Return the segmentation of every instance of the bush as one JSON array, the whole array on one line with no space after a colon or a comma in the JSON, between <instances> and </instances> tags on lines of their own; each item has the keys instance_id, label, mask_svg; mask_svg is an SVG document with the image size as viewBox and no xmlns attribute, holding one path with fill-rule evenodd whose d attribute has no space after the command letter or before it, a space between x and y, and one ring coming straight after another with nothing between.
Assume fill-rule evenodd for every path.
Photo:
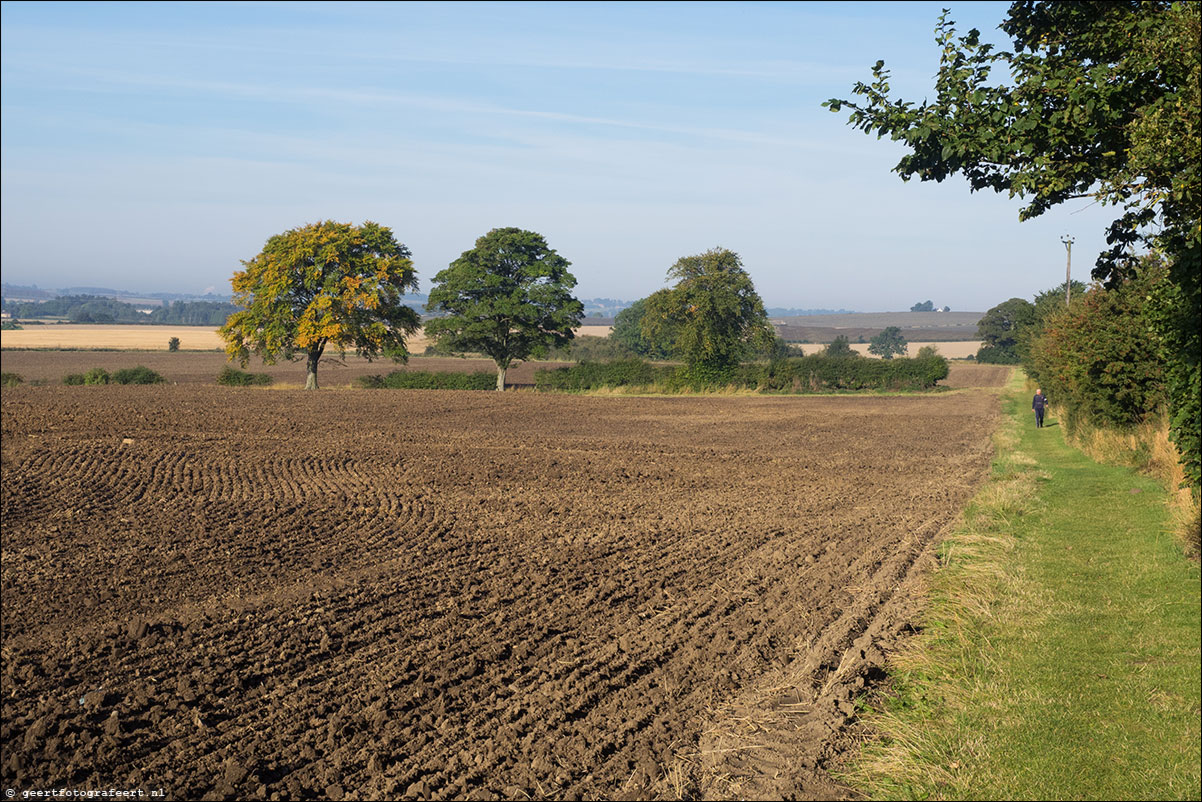
<instances>
[{"instance_id":1,"label":"bush","mask_svg":"<svg viewBox=\"0 0 1202 802\"><path fill-rule=\"evenodd\" d=\"M937 354L928 353L919 357L887 360L870 359L858 356L828 356L820 354L765 363L741 365L708 381L683 368L652 365L637 359L600 363L583 362L573 367L538 370L535 377L537 390L584 391L610 387L644 386L670 392L686 388L697 389L731 387L771 392L806 392L879 390L910 391L930 389L948 375L948 361Z\"/></svg>"},{"instance_id":2,"label":"bush","mask_svg":"<svg viewBox=\"0 0 1202 802\"><path fill-rule=\"evenodd\" d=\"M592 390L607 387L647 386L673 383L678 371L676 367L652 365L640 359L625 359L608 362L581 362L575 366L553 369L539 369L534 376L537 390L570 391Z\"/></svg>"},{"instance_id":3,"label":"bush","mask_svg":"<svg viewBox=\"0 0 1202 802\"><path fill-rule=\"evenodd\" d=\"M360 377L355 381L358 386L369 389L427 389L450 390L495 390L497 382L496 374L485 372L463 373L456 372L410 371L398 370L390 373L386 376L374 375Z\"/></svg>"},{"instance_id":4,"label":"bush","mask_svg":"<svg viewBox=\"0 0 1202 802\"><path fill-rule=\"evenodd\" d=\"M1164 407L1166 400L1165 355L1146 315L1148 300L1166 279L1166 271L1148 269L1139 277L1111 290L1096 287L1074 299L1069 307L1048 315L1041 335L1031 343L1029 374L1044 388L1050 400L1065 409L1065 423L1070 432L1081 422L1124 428L1134 426Z\"/></svg>"},{"instance_id":5,"label":"bush","mask_svg":"<svg viewBox=\"0 0 1202 802\"><path fill-rule=\"evenodd\" d=\"M226 365L217 377L217 384L227 386L264 386L272 384L273 378L268 374L263 373L253 374L236 369Z\"/></svg>"},{"instance_id":6,"label":"bush","mask_svg":"<svg viewBox=\"0 0 1202 802\"><path fill-rule=\"evenodd\" d=\"M14 372L2 372L0 375L0 384L5 388L9 388L16 387L24 381L22 376Z\"/></svg>"},{"instance_id":7,"label":"bush","mask_svg":"<svg viewBox=\"0 0 1202 802\"><path fill-rule=\"evenodd\" d=\"M168 343L168 348L169 352L178 352L180 348L180 339L177 337L170 337Z\"/></svg>"},{"instance_id":8,"label":"bush","mask_svg":"<svg viewBox=\"0 0 1202 802\"><path fill-rule=\"evenodd\" d=\"M1013 365L1017 365L1022 361L1018 353L1012 348L1009 349L991 345L982 345L979 349L976 355L976 361L986 364Z\"/></svg>"},{"instance_id":9,"label":"bush","mask_svg":"<svg viewBox=\"0 0 1202 802\"><path fill-rule=\"evenodd\" d=\"M768 365L743 365L736 374L736 384L768 392L879 391L913 391L930 389L948 375L948 364L946 359L936 354L910 358L896 358L888 360L846 356L830 357L821 353Z\"/></svg>"},{"instance_id":10,"label":"bush","mask_svg":"<svg viewBox=\"0 0 1202 802\"><path fill-rule=\"evenodd\" d=\"M137 366L133 368L121 369L112 374L111 382L124 385L132 384L143 385L165 383L164 377L158 373L144 366Z\"/></svg>"},{"instance_id":11,"label":"bush","mask_svg":"<svg viewBox=\"0 0 1202 802\"><path fill-rule=\"evenodd\" d=\"M559 348L551 349L545 354L545 359L559 361L589 361L623 359L631 358L637 356L627 346L612 337L603 337L588 335L579 335L566 345Z\"/></svg>"}]
</instances>

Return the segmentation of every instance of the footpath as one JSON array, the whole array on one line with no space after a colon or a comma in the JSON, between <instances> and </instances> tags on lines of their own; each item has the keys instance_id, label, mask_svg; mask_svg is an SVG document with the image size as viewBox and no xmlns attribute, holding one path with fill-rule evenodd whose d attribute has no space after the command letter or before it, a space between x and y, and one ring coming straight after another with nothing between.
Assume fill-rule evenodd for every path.
<instances>
[{"instance_id":1,"label":"footpath","mask_svg":"<svg viewBox=\"0 0 1202 802\"><path fill-rule=\"evenodd\" d=\"M1017 379L1006 390L993 477L967 510L963 526L941 546L941 567L932 580L924 632L895 663L894 693L876 702L866 721L879 734L845 778L871 796L892 798L1049 799L1198 799L1202 794L1202 600L1199 561L1186 558L1173 535L1163 486L1129 469L1100 465L1066 444L1060 422L1051 417L1036 430L1029 395Z\"/></svg>"}]
</instances>

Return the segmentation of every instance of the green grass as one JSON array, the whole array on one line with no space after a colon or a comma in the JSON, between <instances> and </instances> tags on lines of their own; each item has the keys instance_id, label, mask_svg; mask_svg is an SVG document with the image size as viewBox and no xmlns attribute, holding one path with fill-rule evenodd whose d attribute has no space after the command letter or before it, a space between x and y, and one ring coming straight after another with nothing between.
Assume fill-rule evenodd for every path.
<instances>
[{"instance_id":1,"label":"green grass","mask_svg":"<svg viewBox=\"0 0 1202 802\"><path fill-rule=\"evenodd\" d=\"M993 476L968 509L963 525L941 547L941 568L932 579L924 631L894 663L894 691L878 699L868 722L879 733L844 777L872 796L884 798L1063 799L1198 799L1202 793L1200 564L1184 557L1173 535L1163 486L1126 468L1099 465L1065 444L1061 427L1035 428L1024 388L1013 383L1004 402L1006 420L999 432Z\"/></svg>"}]
</instances>

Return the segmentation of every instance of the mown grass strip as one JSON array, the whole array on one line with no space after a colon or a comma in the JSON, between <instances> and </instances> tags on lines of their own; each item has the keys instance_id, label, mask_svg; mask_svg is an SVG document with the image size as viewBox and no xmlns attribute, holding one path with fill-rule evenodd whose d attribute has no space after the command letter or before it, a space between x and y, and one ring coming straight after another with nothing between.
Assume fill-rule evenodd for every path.
<instances>
[{"instance_id":1,"label":"mown grass strip","mask_svg":"<svg viewBox=\"0 0 1202 802\"><path fill-rule=\"evenodd\" d=\"M923 632L894 663L894 691L879 700L867 720L879 736L868 744L845 778L873 797L928 799L1198 799L1202 792L1202 665L1199 563L1185 558L1172 534L1164 487L1125 468L1099 465L1066 445L1056 421L1035 430L1027 394L1018 378L1007 389L993 476L967 511L963 525L941 547L941 568L931 580L931 601Z\"/></svg>"}]
</instances>

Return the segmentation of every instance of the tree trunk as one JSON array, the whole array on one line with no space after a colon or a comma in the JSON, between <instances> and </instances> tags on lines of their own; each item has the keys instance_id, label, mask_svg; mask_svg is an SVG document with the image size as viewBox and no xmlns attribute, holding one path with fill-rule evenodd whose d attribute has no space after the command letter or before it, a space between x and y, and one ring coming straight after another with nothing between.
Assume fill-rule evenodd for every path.
<instances>
[{"instance_id":1,"label":"tree trunk","mask_svg":"<svg viewBox=\"0 0 1202 802\"><path fill-rule=\"evenodd\" d=\"M309 351L307 362L307 375L305 387L306 390L314 390L318 389L317 376L317 367L323 348L314 348Z\"/></svg>"},{"instance_id":2,"label":"tree trunk","mask_svg":"<svg viewBox=\"0 0 1202 802\"><path fill-rule=\"evenodd\" d=\"M499 391L505 391L505 379L507 368L507 366L498 365L497 383L496 390Z\"/></svg>"}]
</instances>

